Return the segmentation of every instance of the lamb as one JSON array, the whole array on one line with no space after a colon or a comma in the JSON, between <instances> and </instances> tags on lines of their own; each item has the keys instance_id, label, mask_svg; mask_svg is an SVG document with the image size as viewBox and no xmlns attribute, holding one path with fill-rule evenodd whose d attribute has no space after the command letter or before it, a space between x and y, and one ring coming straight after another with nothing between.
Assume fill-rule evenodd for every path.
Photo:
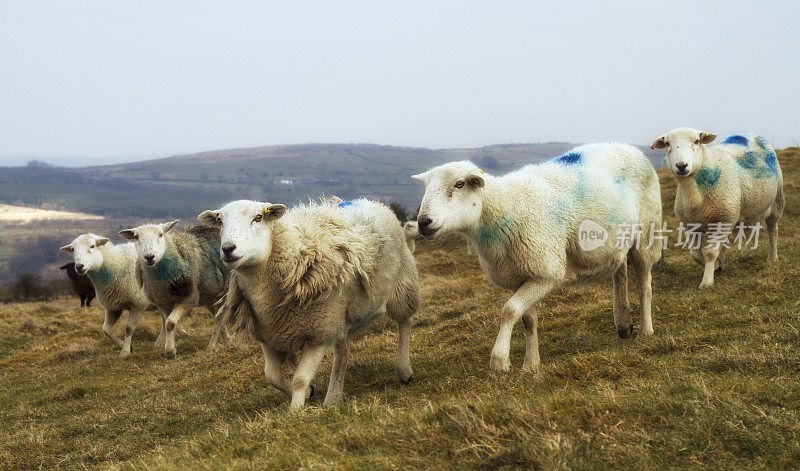
<instances>
[{"instance_id":1,"label":"lamb","mask_svg":"<svg viewBox=\"0 0 800 471\"><path fill-rule=\"evenodd\" d=\"M778 232L777 224L785 207L782 172L774 150L763 137L751 134L730 136L717 145L707 146L718 137L713 134L689 128L677 128L656 139L650 148L666 148L668 166L677 179L678 185L674 208L678 220L704 234L706 243L702 247L691 247L691 256L705 268L700 288L713 286L715 270L722 269L730 232L740 223L748 227L765 221L769 237L768 261L778 260L777 246Z\"/></svg>"},{"instance_id":2,"label":"lamb","mask_svg":"<svg viewBox=\"0 0 800 471\"><path fill-rule=\"evenodd\" d=\"M412 177L426 185L418 220L420 234L428 238L437 238L456 233L466 238L477 253L482 268L493 283L514 293L502 308L500 329L490 358L490 368L495 371L509 371L510 340L514 324L522 317L526 335L526 347L523 370L534 370L540 363L538 340L536 303L561 284L612 275L614 290L613 315L619 336L624 339L632 334L633 328L627 294L627 270L626 257L630 257L640 292L640 333L647 335L653 334L651 314L651 267L660 256L660 244L652 244L650 229L661 225L660 185L655 171L640 150L625 144L609 143L580 146L559 157L538 165L529 165L508 174L496 177L485 173L470 161L451 162Z\"/></svg>"},{"instance_id":3,"label":"lamb","mask_svg":"<svg viewBox=\"0 0 800 471\"><path fill-rule=\"evenodd\" d=\"M350 340L385 313L399 324L399 340L394 364L400 383L408 383L413 376L409 355L412 318L421 303L415 259L406 244L401 225L390 209L381 203L360 199L335 205L310 203L287 211L284 205L241 200L230 203L218 210L205 211L197 217L203 223L221 225L223 261L233 269L228 290L218 313L230 327L247 332L261 344L265 359L265 373L267 380L289 398L293 409L300 408L313 391L312 380L327 350L333 347L333 366L324 405L336 404L342 401L344 376L349 353ZM302 349L291 383L281 375L281 366L291 354Z\"/></svg>"},{"instance_id":4,"label":"lamb","mask_svg":"<svg viewBox=\"0 0 800 471\"><path fill-rule=\"evenodd\" d=\"M60 267L61 270L66 270L67 276L76 295L80 296L81 303L81 307L90 307L91 300L96 297L94 287L90 279L85 275L79 275L75 269L75 262L70 262Z\"/></svg>"},{"instance_id":5,"label":"lamb","mask_svg":"<svg viewBox=\"0 0 800 471\"><path fill-rule=\"evenodd\" d=\"M179 220L162 224L148 224L118 232L123 238L133 240L138 258L136 266L136 276L148 297L157 307L161 314L166 333L164 346L166 356L171 359L176 355L175 332L178 321L196 306L205 306L212 315L215 311L214 304L223 294L228 281L229 270L220 261L220 237L218 228L196 225L183 230L172 230ZM221 321L215 320L208 349L212 349L220 337L226 342L228 337Z\"/></svg>"},{"instance_id":6,"label":"lamb","mask_svg":"<svg viewBox=\"0 0 800 471\"><path fill-rule=\"evenodd\" d=\"M412 254L415 252L415 238L419 237L418 226L416 221L408 221L403 225L404 230L404 234L406 242Z\"/></svg>"},{"instance_id":7,"label":"lamb","mask_svg":"<svg viewBox=\"0 0 800 471\"><path fill-rule=\"evenodd\" d=\"M121 350L120 357L124 358L130 355L132 337L143 312L151 308L151 303L137 281L135 272L136 254L133 244L113 245L108 238L89 233L80 235L69 244L62 247L58 250L73 254L76 274L87 275L94 287L98 301L105 310L105 318L102 330ZM115 336L112 329L124 309L129 311L124 341ZM163 327L158 339L163 339Z\"/></svg>"}]
</instances>

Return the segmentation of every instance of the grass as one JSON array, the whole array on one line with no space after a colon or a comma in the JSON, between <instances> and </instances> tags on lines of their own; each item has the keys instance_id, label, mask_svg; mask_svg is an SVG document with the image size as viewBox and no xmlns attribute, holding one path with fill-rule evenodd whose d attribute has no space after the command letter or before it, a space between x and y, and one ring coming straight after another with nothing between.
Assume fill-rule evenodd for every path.
<instances>
[{"instance_id":1,"label":"grass","mask_svg":"<svg viewBox=\"0 0 800 471\"><path fill-rule=\"evenodd\" d=\"M781 224L780 263L766 265L766 237L757 250L734 251L712 290L698 290L702 270L684 251L668 249L664 267L654 275L654 337L621 341L613 328L610 282L555 291L540 308L541 367L533 374L519 371L525 346L519 325L512 341L512 373L499 375L488 372L489 356L498 327L498 312L509 293L492 287L459 240L417 244L425 304L416 318L412 341L413 383L399 386L392 367L396 336L392 324L381 325L354 343L345 386L345 402L341 407L320 408L330 364L327 359L315 380L319 393L304 412L289 413L286 401L264 381L261 351L252 345L232 345L205 352L212 322L200 310L181 324L189 334L178 342L178 358L169 362L153 347L159 316L149 313L134 341L134 354L123 362L101 332L102 315L99 309L79 310L75 300L0 306L0 422L0 468L202 469L307 468L581 468L800 468L800 269L797 265L800 253L800 150L779 153L786 179L787 209ZM665 213L673 227L674 181L662 174Z\"/></svg>"}]
</instances>

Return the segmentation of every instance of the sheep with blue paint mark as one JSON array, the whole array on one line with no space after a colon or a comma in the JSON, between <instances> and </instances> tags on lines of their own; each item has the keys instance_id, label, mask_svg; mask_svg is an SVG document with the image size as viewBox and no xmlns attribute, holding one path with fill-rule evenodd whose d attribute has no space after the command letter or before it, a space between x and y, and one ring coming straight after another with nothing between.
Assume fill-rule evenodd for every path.
<instances>
[{"instance_id":1,"label":"sheep with blue paint mark","mask_svg":"<svg viewBox=\"0 0 800 471\"><path fill-rule=\"evenodd\" d=\"M223 261L232 269L231 282L217 315L237 331L244 330L260 343L265 357L265 373L268 381L291 399L291 408L300 408L313 391L311 382L324 355L333 346L333 366L324 405L338 404L343 398L343 383L351 339L385 313L399 324L399 336L394 368L402 384L410 381L412 374L409 355L412 317L418 309L420 298L416 263L406 243L402 227L393 212L383 204L363 199L332 205L327 203L302 205L287 212L284 205L242 200L230 203L218 210L205 211L197 217L201 222L221 226ZM281 374L281 366L291 354L302 350L291 383Z\"/></svg>"},{"instance_id":2,"label":"sheep with blue paint mark","mask_svg":"<svg viewBox=\"0 0 800 471\"><path fill-rule=\"evenodd\" d=\"M133 244L114 245L105 237L90 233L80 235L69 244L61 247L60 251L72 254L75 265L75 271L80 275L87 275L95 288L96 298L105 311L105 316L102 330L121 350L120 357L125 359L131 352L132 336L143 312L151 308L152 304L136 279L136 251ZM129 311L124 342L111 331L124 309ZM163 328L158 338L163 338Z\"/></svg>"},{"instance_id":3,"label":"sheep with blue paint mark","mask_svg":"<svg viewBox=\"0 0 800 471\"><path fill-rule=\"evenodd\" d=\"M214 305L224 293L227 286L229 271L220 260L220 236L218 228L199 225L192 226L184 230L173 230L178 220L162 224L148 224L118 232L123 238L133 240L137 256L136 275L139 283L161 313L163 329L165 333L164 342L165 354L169 359L176 355L175 332L179 320L197 306L204 306L213 317L216 309ZM215 318L208 349L213 348L219 339L227 340L227 333L221 321Z\"/></svg>"},{"instance_id":4,"label":"sheep with blue paint mark","mask_svg":"<svg viewBox=\"0 0 800 471\"><path fill-rule=\"evenodd\" d=\"M412 177L426 185L418 220L420 233L425 237L439 237L456 233L466 238L478 254L481 267L493 283L514 292L502 309L500 330L491 355L490 368L496 371L510 370L509 352L511 333L516 322L522 317L526 335L526 348L523 369L534 369L540 362L538 343L536 304L554 289L568 282L586 281L603 276L612 276L614 284L613 314L619 337L628 338L633 330L627 293L627 256L631 259L640 291L640 332L646 335L653 334L651 314L651 267L660 257L661 246L651 242L650 225L661 227L660 185L654 169L640 150L628 145L611 143L580 146L557 158L538 165L529 165L500 177L484 173L470 161L451 162ZM584 243L590 231L608 237L596 246ZM625 225L631 228L630 241L624 238Z\"/></svg>"},{"instance_id":5,"label":"sheep with blue paint mark","mask_svg":"<svg viewBox=\"0 0 800 471\"><path fill-rule=\"evenodd\" d=\"M700 225L698 230L704 233L702 247L690 249L692 257L705 268L700 288L711 287L714 282L714 272L723 266L726 246L723 242L740 223L750 227L764 220L769 236L768 261L777 260L778 222L782 215L784 207L783 180L781 169L774 150L763 137L751 134L730 136L717 145L708 145L716 139L716 135L690 128L678 128L656 139L651 148L666 149L668 167L677 179L678 185L674 207L677 219L685 224ZM713 240L708 244L709 234Z\"/></svg>"}]
</instances>

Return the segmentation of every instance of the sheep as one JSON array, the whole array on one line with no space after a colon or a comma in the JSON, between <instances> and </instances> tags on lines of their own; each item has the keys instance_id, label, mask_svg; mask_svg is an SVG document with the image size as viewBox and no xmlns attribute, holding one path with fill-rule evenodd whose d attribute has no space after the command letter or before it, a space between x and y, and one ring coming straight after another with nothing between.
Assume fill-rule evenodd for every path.
<instances>
[{"instance_id":1,"label":"sheep","mask_svg":"<svg viewBox=\"0 0 800 471\"><path fill-rule=\"evenodd\" d=\"M269 383L291 399L291 409L301 408L313 392L312 380L327 350L333 347L333 366L324 406L339 404L343 397L343 382L351 340L384 313L398 323L399 337L394 366L401 384L409 383L413 374L410 362L410 339L412 318L421 304L416 263L405 241L402 228L396 216L384 204L362 199L335 205L310 203L287 211L284 205L242 200L232 202L217 210L205 211L197 217L202 222L221 226L223 261L233 269L228 290L218 312L229 327L246 331L261 344L265 359L265 374ZM302 349L291 383L281 375L281 365L287 357Z\"/></svg>"},{"instance_id":2,"label":"sheep","mask_svg":"<svg viewBox=\"0 0 800 471\"><path fill-rule=\"evenodd\" d=\"M714 134L689 128L677 128L661 136L654 141L651 148L666 149L669 170L676 176L678 185L674 208L678 220L685 224L691 224L705 235L706 243L702 247L690 247L692 258L705 267L700 289L713 286L715 270L722 269L729 233L740 223L748 227L765 221L769 237L768 261L778 260L777 244L778 234L777 224L782 215L785 204L782 172L774 150L763 137L751 134L730 136L717 145L707 146L718 137Z\"/></svg>"},{"instance_id":3,"label":"sheep","mask_svg":"<svg viewBox=\"0 0 800 471\"><path fill-rule=\"evenodd\" d=\"M133 240L138 258L136 273L139 283L161 313L166 333L164 348L168 359L176 356L175 331L178 321L196 306L205 306L213 316L215 312L214 304L223 295L228 279L229 271L220 260L220 237L218 228L196 225L183 230L172 230L179 220L162 224L148 224L120 231L119 235L128 240ZM220 320L215 320L208 349L212 349L220 337L225 341L229 338Z\"/></svg>"},{"instance_id":4,"label":"sheep","mask_svg":"<svg viewBox=\"0 0 800 471\"><path fill-rule=\"evenodd\" d=\"M455 233L465 237L478 255L480 264L492 283L514 292L501 311L501 325L490 359L490 370L510 371L509 351L511 334L515 323L522 317L526 335L526 347L523 370L534 370L540 363L538 340L536 303L557 287L568 282L589 281L598 277L612 275L614 291L613 315L619 336L624 339L634 333L627 294L627 257L631 258L640 292L640 333L647 335L653 334L651 314L651 266L659 257L661 244L651 244L650 228L661 225L660 185L655 171L641 151L627 144L609 143L579 146L559 157L538 165L529 165L505 175L496 177L485 173L470 161L451 162L412 177L426 185L418 220L420 234L427 238L438 238ZM590 245L592 235L599 237L600 244Z\"/></svg>"},{"instance_id":5,"label":"sheep","mask_svg":"<svg viewBox=\"0 0 800 471\"><path fill-rule=\"evenodd\" d=\"M405 239L408 246L412 255L415 251L415 238L419 237L418 226L416 221L407 221L403 226Z\"/></svg>"},{"instance_id":6,"label":"sheep","mask_svg":"<svg viewBox=\"0 0 800 471\"><path fill-rule=\"evenodd\" d=\"M132 337L143 312L149 309L153 306L135 278L136 254L133 244L112 245L108 238L89 233L80 235L69 244L62 247L58 250L73 255L76 274L87 275L94 287L98 301L105 311L105 317L102 330L121 349L120 358L124 358L130 355ZM115 336L112 329L124 309L129 311L124 341ZM158 339L163 339L163 327Z\"/></svg>"},{"instance_id":7,"label":"sheep","mask_svg":"<svg viewBox=\"0 0 800 471\"><path fill-rule=\"evenodd\" d=\"M81 307L90 307L91 300L95 298L95 291L91 281L86 275L79 275L75 269L75 262L70 262L60 267L61 270L65 270L68 278L76 295L80 296L81 303Z\"/></svg>"}]
</instances>

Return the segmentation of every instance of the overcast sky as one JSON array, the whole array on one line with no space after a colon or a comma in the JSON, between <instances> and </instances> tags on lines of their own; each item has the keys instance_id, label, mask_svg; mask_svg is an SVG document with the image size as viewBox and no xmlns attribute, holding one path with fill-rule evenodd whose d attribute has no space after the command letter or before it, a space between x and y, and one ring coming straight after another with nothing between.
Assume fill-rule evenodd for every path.
<instances>
[{"instance_id":1,"label":"overcast sky","mask_svg":"<svg viewBox=\"0 0 800 471\"><path fill-rule=\"evenodd\" d=\"M17 165L32 157L65 164L128 160L237 147L314 142L356 142L429 147L471 147L498 143L558 141L582 142L615 140L644 144L671 128L686 125L721 134L746 130L761 133L780 148L800 142L800 1L778 1L592 2L348 1L74 1L1 1L0 14L0 165Z\"/></svg>"}]
</instances>

